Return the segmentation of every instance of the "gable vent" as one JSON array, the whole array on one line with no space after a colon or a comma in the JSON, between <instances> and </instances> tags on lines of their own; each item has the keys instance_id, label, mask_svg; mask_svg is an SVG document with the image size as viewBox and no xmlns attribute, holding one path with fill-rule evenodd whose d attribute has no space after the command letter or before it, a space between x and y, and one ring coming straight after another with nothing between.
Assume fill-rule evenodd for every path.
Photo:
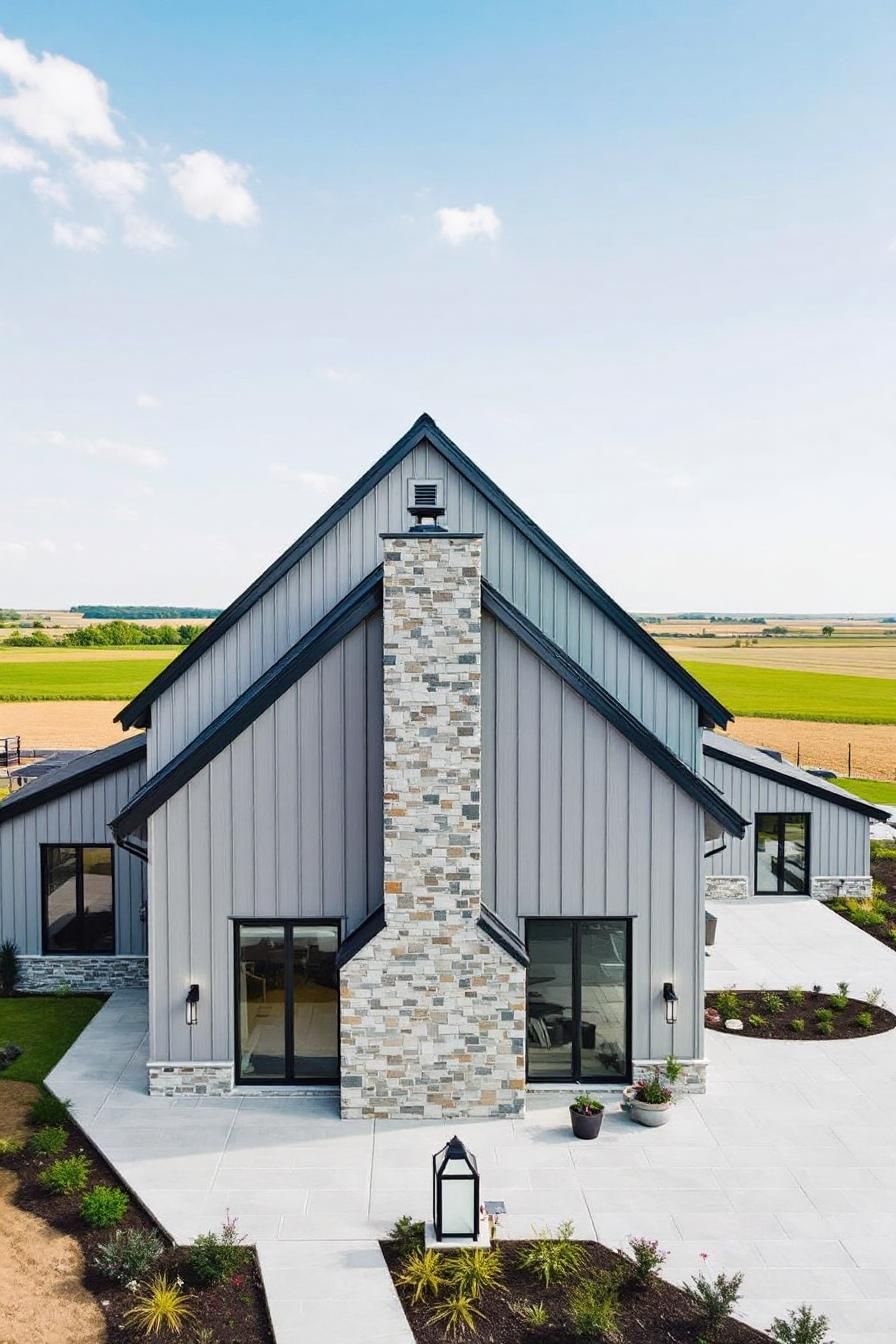
<instances>
[{"instance_id":1,"label":"gable vent","mask_svg":"<svg viewBox=\"0 0 896 1344\"><path fill-rule=\"evenodd\" d=\"M425 522L434 526L437 518L444 514L444 481L440 479L432 479L410 478L407 483L407 509L416 519L419 525Z\"/></svg>"}]
</instances>

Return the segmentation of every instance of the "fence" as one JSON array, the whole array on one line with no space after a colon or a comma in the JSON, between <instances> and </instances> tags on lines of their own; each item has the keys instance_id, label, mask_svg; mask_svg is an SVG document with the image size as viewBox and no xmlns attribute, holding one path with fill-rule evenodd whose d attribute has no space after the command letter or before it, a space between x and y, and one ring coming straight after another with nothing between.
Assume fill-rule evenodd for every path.
<instances>
[{"instance_id":1,"label":"fence","mask_svg":"<svg viewBox=\"0 0 896 1344\"><path fill-rule=\"evenodd\" d=\"M8 736L0 738L0 767L8 767L21 765L21 736Z\"/></svg>"}]
</instances>

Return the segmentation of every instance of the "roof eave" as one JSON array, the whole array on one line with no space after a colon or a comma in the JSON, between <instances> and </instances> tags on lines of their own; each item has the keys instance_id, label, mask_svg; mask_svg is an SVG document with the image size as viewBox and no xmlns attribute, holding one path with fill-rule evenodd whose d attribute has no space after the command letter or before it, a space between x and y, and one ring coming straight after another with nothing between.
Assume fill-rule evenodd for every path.
<instances>
[{"instance_id":1,"label":"roof eave","mask_svg":"<svg viewBox=\"0 0 896 1344\"><path fill-rule=\"evenodd\" d=\"M759 777L768 779L796 791L801 791L835 806L862 813L872 819L889 822L890 814L858 797L838 789L836 794L814 783L812 777L807 774L805 782L787 773L776 771L771 757L768 765L732 753L704 742L702 754Z\"/></svg>"}]
</instances>

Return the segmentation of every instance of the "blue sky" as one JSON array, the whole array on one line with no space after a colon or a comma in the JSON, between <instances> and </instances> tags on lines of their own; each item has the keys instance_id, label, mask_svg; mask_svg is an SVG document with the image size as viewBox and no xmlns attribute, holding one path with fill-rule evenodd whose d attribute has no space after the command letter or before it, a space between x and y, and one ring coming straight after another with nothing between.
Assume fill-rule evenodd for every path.
<instances>
[{"instance_id":1,"label":"blue sky","mask_svg":"<svg viewBox=\"0 0 896 1344\"><path fill-rule=\"evenodd\" d=\"M0 537L0 604L57 606L86 601L226 604L425 410L622 603L635 610L891 611L896 493L894 390L896 11L891 3L421 4L47 3L11 0L0 11L0 461L7 520Z\"/></svg>"}]
</instances>

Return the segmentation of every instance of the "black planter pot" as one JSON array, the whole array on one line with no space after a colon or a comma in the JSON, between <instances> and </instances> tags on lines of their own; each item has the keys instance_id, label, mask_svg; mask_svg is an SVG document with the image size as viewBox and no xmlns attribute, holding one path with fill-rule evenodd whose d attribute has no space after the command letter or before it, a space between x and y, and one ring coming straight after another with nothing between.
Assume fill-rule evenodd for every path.
<instances>
[{"instance_id":1,"label":"black planter pot","mask_svg":"<svg viewBox=\"0 0 896 1344\"><path fill-rule=\"evenodd\" d=\"M601 1110L592 1114L586 1114L579 1112L571 1104L570 1109L570 1115L574 1136L580 1139L589 1140L597 1138L600 1131L604 1112Z\"/></svg>"}]
</instances>

